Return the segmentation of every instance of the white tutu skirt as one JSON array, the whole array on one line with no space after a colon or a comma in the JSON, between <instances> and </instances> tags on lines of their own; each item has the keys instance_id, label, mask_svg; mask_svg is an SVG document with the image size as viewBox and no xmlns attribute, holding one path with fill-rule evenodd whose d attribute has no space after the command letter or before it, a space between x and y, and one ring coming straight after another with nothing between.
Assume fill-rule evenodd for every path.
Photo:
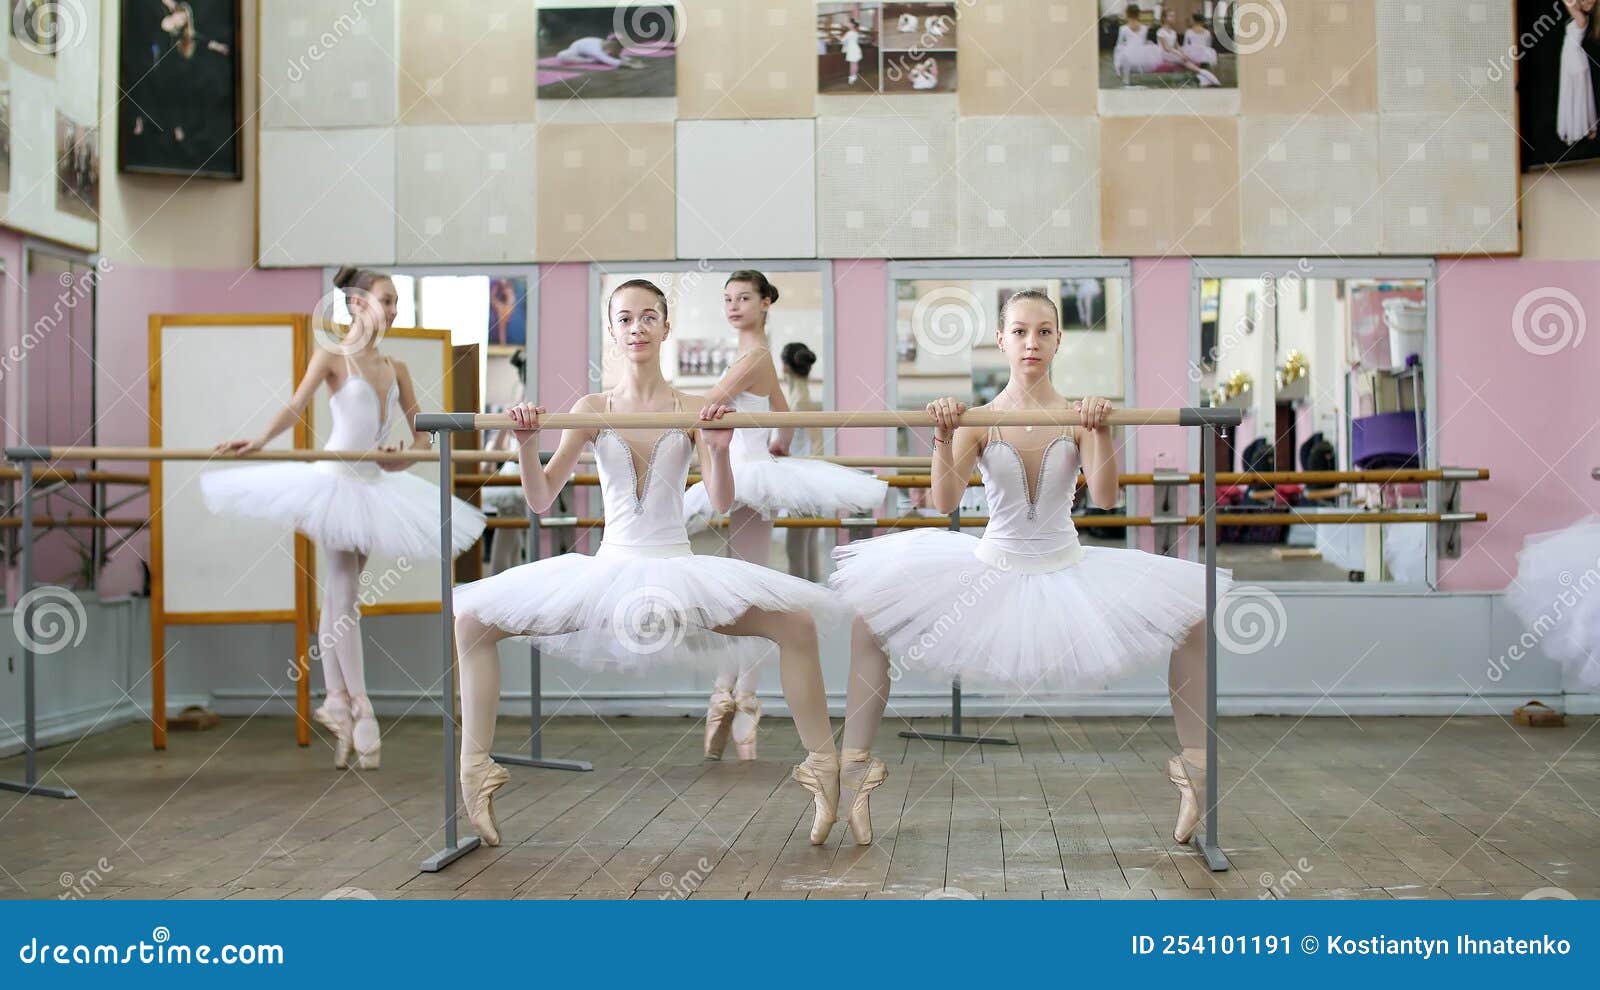
<instances>
[{"instance_id":1,"label":"white tutu skirt","mask_svg":"<svg viewBox=\"0 0 1600 990\"><path fill-rule=\"evenodd\" d=\"M325 550L343 550L394 557L437 557L439 549L439 492L437 486L409 472L387 472L375 466L353 469L349 464L333 462L285 462L211 471L201 475L202 496L209 510L220 515L260 519L294 527ZM458 498L452 498L452 537L454 554L458 555L476 543L486 524L482 512Z\"/></svg>"},{"instance_id":2,"label":"white tutu skirt","mask_svg":"<svg viewBox=\"0 0 1600 990\"><path fill-rule=\"evenodd\" d=\"M1565 529L1530 535L1517 555L1517 575L1506 591L1507 602L1538 642L1539 650L1574 673L1586 687L1600 687L1600 515L1592 515Z\"/></svg>"},{"instance_id":3,"label":"white tutu skirt","mask_svg":"<svg viewBox=\"0 0 1600 990\"><path fill-rule=\"evenodd\" d=\"M875 476L825 461L788 457L769 460L758 459L733 463L735 504L755 510L768 520L785 511L789 515L827 518L841 514L858 515L874 511L884 500L888 484ZM713 514L704 482L689 487L684 496L685 519L693 533L703 529Z\"/></svg>"},{"instance_id":4,"label":"white tutu skirt","mask_svg":"<svg viewBox=\"0 0 1600 990\"><path fill-rule=\"evenodd\" d=\"M947 530L919 529L854 542L833 550L838 566L829 584L862 616L895 666L1020 687L1068 689L1094 687L1139 665L1165 660L1205 616L1205 568L1201 564L1134 550L1085 546L1078 562L1042 574L994 567L974 556L980 538ZM1231 584L1231 571L1218 569L1218 598Z\"/></svg>"},{"instance_id":5,"label":"white tutu skirt","mask_svg":"<svg viewBox=\"0 0 1600 990\"><path fill-rule=\"evenodd\" d=\"M603 542L594 556L572 553L527 563L454 589L455 613L533 640L538 647L594 669L641 671L681 662L717 671L742 659L757 659L767 653L767 640L729 636L711 631L740 617L751 608L811 612L818 622L841 623L848 614L825 587L758 565L734 559L672 550L610 547Z\"/></svg>"}]
</instances>

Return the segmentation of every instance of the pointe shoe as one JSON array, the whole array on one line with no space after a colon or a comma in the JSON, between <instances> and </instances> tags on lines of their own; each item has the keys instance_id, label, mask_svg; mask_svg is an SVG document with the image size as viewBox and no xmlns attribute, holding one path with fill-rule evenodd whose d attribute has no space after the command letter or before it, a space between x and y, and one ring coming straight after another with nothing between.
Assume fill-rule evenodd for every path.
<instances>
[{"instance_id":1,"label":"pointe shoe","mask_svg":"<svg viewBox=\"0 0 1600 990\"><path fill-rule=\"evenodd\" d=\"M810 834L810 842L814 845L824 845L837 818L840 775L840 761L837 753L810 752L803 763L793 768L793 779L812 792L814 800L814 818Z\"/></svg>"},{"instance_id":2,"label":"pointe shoe","mask_svg":"<svg viewBox=\"0 0 1600 990\"><path fill-rule=\"evenodd\" d=\"M762 713L760 699L754 694L741 694L735 696L736 713L732 723L734 729L733 740L740 760L753 762L757 757L757 731Z\"/></svg>"},{"instance_id":3,"label":"pointe shoe","mask_svg":"<svg viewBox=\"0 0 1600 990\"><path fill-rule=\"evenodd\" d=\"M1200 825L1203 815L1203 805L1206 783L1206 770L1192 765L1175 754L1167 763L1167 774L1171 782L1178 787L1180 794L1180 804L1173 837L1179 844L1189 842Z\"/></svg>"},{"instance_id":4,"label":"pointe shoe","mask_svg":"<svg viewBox=\"0 0 1600 990\"><path fill-rule=\"evenodd\" d=\"M348 699L342 696L338 698L327 698L313 713L314 720L334 735L334 768L344 769L348 767L353 745L353 722Z\"/></svg>"},{"instance_id":5,"label":"pointe shoe","mask_svg":"<svg viewBox=\"0 0 1600 990\"><path fill-rule=\"evenodd\" d=\"M728 741L736 711L736 704L731 692L718 687L711 697L706 716L705 741L705 758L709 760L720 760Z\"/></svg>"},{"instance_id":6,"label":"pointe shoe","mask_svg":"<svg viewBox=\"0 0 1600 990\"><path fill-rule=\"evenodd\" d=\"M460 780L464 807L470 822L486 846L497 846L500 842L500 835L493 807L493 797L496 791L509 781L510 775L503 767L488 758L470 767L463 764Z\"/></svg>"},{"instance_id":7,"label":"pointe shoe","mask_svg":"<svg viewBox=\"0 0 1600 990\"><path fill-rule=\"evenodd\" d=\"M364 695L352 701L351 713L354 723L352 733L352 743L357 759L356 764L359 770L377 770L380 766L380 730L370 700Z\"/></svg>"},{"instance_id":8,"label":"pointe shoe","mask_svg":"<svg viewBox=\"0 0 1600 990\"><path fill-rule=\"evenodd\" d=\"M869 808L869 796L871 791L881 785L887 778L886 767L882 760L872 757L867 750L844 749L842 756L840 783L840 804L846 806L846 818L857 845L869 845L874 840Z\"/></svg>"}]
</instances>

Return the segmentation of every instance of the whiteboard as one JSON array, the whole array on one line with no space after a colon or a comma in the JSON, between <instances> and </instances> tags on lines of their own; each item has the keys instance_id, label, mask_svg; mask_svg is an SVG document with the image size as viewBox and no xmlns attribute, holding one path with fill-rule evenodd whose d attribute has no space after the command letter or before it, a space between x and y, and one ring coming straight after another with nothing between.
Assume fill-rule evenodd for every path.
<instances>
[{"instance_id":1,"label":"whiteboard","mask_svg":"<svg viewBox=\"0 0 1600 990\"><path fill-rule=\"evenodd\" d=\"M270 418L291 398L299 370L295 365L295 324L286 323L162 325L152 366L161 433L152 442L167 448L208 448L225 439L260 435ZM204 507L198 477L205 471L233 469L215 462L171 461L151 463L152 475L160 476L161 566L165 613L292 611L295 605L294 531L273 523L214 515ZM293 429L273 440L268 449L292 448Z\"/></svg>"}]
</instances>

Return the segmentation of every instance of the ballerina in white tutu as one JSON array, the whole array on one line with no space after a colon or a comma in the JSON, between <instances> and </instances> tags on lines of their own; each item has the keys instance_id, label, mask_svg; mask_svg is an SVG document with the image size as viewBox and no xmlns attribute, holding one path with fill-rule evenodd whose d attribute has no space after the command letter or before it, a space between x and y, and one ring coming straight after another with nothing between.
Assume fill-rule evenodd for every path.
<instances>
[{"instance_id":1,"label":"ballerina in white tutu","mask_svg":"<svg viewBox=\"0 0 1600 990\"><path fill-rule=\"evenodd\" d=\"M831 584L859 614L852 637L852 672L843 742L846 755L871 745L888 699L889 664L992 682L1025 692L1041 687L1080 688L1097 686L1141 664L1169 657L1169 690L1182 752L1169 761L1166 771L1182 797L1174 839L1187 842L1200 819L1205 770L1205 638L1190 634L1205 617L1205 567L1196 563L1136 550L1081 546L1070 514L1079 470L1084 470L1092 503L1109 508L1118 498L1118 474L1113 437L1105 424L1110 402L1093 396L1069 405L1052 384L1050 369L1060 343L1058 312L1049 296L1032 289L1009 298L996 339L1010 366L1010 381L986 410L1077 409L1082 426L981 428L958 426L967 405L950 397L927 405L935 420L931 499L941 513L956 508L977 465L990 509L983 537L938 529L911 530L840 546ZM1232 581L1230 572L1218 571L1219 593Z\"/></svg>"},{"instance_id":2,"label":"ballerina in white tutu","mask_svg":"<svg viewBox=\"0 0 1600 990\"><path fill-rule=\"evenodd\" d=\"M546 465L539 464L537 432L544 408L522 403L508 410L517 427L523 488L531 509L542 513L572 474L584 446L592 444L604 502L605 534L595 555L569 554L528 563L455 590L462 702L461 786L467 814L487 845L499 844L492 796L510 777L490 756L500 689L498 642L513 635L530 635L541 648L594 667L641 671L680 661L714 668L741 637L753 637L778 643L783 692L808 757L794 773L815 795L817 827L831 826L837 802L839 768L819 663L817 627L812 608L837 619L845 614L826 588L741 560L690 553L682 501L691 453L697 446L712 505L723 510L733 503L736 481L729 454L733 431L713 426L732 407L673 390L661 373L660 347L670 331L665 295L644 279L619 285L608 301L608 332L624 356L622 381L608 392L584 396L571 409L576 413L698 411L703 426L693 430L586 429L565 431Z\"/></svg>"},{"instance_id":3,"label":"ballerina in white tutu","mask_svg":"<svg viewBox=\"0 0 1600 990\"><path fill-rule=\"evenodd\" d=\"M1218 64L1218 53L1214 45L1214 37L1206 22L1204 13L1196 12L1192 15L1192 25L1184 32L1181 52L1198 66L1213 67Z\"/></svg>"},{"instance_id":4,"label":"ballerina in white tutu","mask_svg":"<svg viewBox=\"0 0 1600 990\"><path fill-rule=\"evenodd\" d=\"M874 476L826 462L789 457L796 430L736 429L730 453L735 483L734 505L728 517L729 550L734 558L766 566L770 559L774 517L781 512L799 516L857 515L871 511L883 502L888 485ZM771 358L766 329L768 312L780 293L760 271L744 270L731 274L724 287L724 315L739 337L737 358L706 396L710 403L730 403L737 412L791 410ZM757 670L765 650L747 647L730 654L718 675L707 711L705 757L719 760L731 735L741 760L756 759L760 706L756 692ZM692 486L683 498L691 532L701 529L712 515L707 488L703 483Z\"/></svg>"},{"instance_id":5,"label":"ballerina in white tutu","mask_svg":"<svg viewBox=\"0 0 1600 990\"><path fill-rule=\"evenodd\" d=\"M366 689L358 591L369 554L427 559L438 555L439 497L436 486L409 472L411 461L374 462L280 462L208 472L200 477L206 507L219 514L267 520L296 528L316 543L328 565L317 638L327 696L313 716L335 736L334 766L347 767L353 749L361 770L380 767L380 732ZM376 344L395 321L397 296L392 280L382 273L346 267L335 278L335 286L344 290L352 317L351 328L335 349L317 348L290 402L276 413L260 437L222 442L216 449L223 454L247 454L261 449L302 417L320 385L329 386L331 427L325 450L400 452L406 445L387 440L395 425L412 423L419 408L407 366L380 353ZM453 543L457 555L474 544L484 528L483 513L457 498L452 503ZM412 449L428 449L428 435L409 430Z\"/></svg>"},{"instance_id":6,"label":"ballerina in white tutu","mask_svg":"<svg viewBox=\"0 0 1600 990\"><path fill-rule=\"evenodd\" d=\"M1517 575L1506 591L1507 602L1537 640L1540 651L1566 668L1586 689L1600 689L1600 515L1591 515L1564 529L1530 535L1517 555Z\"/></svg>"},{"instance_id":7,"label":"ballerina in white tutu","mask_svg":"<svg viewBox=\"0 0 1600 990\"><path fill-rule=\"evenodd\" d=\"M1586 35L1593 36L1600 30L1594 19L1595 0L1563 0L1570 18L1565 27L1560 61L1556 126L1557 134L1564 143L1571 145L1596 135L1597 127L1596 103L1588 54L1583 45Z\"/></svg>"}]
</instances>

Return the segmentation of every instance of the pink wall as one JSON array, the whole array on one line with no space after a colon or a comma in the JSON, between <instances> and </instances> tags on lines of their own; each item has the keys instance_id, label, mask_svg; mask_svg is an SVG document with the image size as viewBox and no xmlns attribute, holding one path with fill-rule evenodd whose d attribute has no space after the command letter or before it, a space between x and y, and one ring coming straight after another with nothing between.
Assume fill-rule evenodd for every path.
<instances>
[{"instance_id":1,"label":"pink wall","mask_svg":"<svg viewBox=\"0 0 1600 990\"><path fill-rule=\"evenodd\" d=\"M1597 332L1583 323L1600 321L1600 266L1593 262L1523 262L1516 259L1441 260L1437 293L1439 440L1441 464L1490 468L1491 480L1464 485L1463 508L1488 512L1489 522L1464 526L1462 557L1439 563L1439 587L1452 590L1502 589L1516 571L1515 555L1527 534L1560 527L1586 514L1600 511L1600 483L1590 479L1590 469L1600 465L1600 341L1590 338ZM1547 301L1570 319L1542 325L1533 317Z\"/></svg>"},{"instance_id":2,"label":"pink wall","mask_svg":"<svg viewBox=\"0 0 1600 990\"><path fill-rule=\"evenodd\" d=\"M150 269L113 264L102 276L97 308L98 318L97 390L99 406L98 444L143 446L149 444L151 423L148 405L148 317L156 313L257 313L308 312L325 291L321 269L247 270ZM114 595L143 587L142 563L148 558L149 536L141 535L112 557L101 577L101 594ZM101 466L107 470L147 471L144 462L105 462ZM148 511L148 503L142 499L118 509L117 514L138 515ZM113 499L127 489L112 488Z\"/></svg>"},{"instance_id":3,"label":"pink wall","mask_svg":"<svg viewBox=\"0 0 1600 990\"><path fill-rule=\"evenodd\" d=\"M879 260L840 260L833 262L835 377L835 407L840 410L888 408L892 405L886 393L887 369L886 325L887 262ZM836 450L840 456L865 456L882 454L889 450L891 430L849 429L837 431Z\"/></svg>"},{"instance_id":4,"label":"pink wall","mask_svg":"<svg viewBox=\"0 0 1600 990\"><path fill-rule=\"evenodd\" d=\"M589 266L583 263L539 265L537 401L552 412L567 412L578 398L599 388L599 354L592 359L588 355L590 334ZM558 431L541 433L541 449L553 451L559 439ZM590 489L579 489L578 503L580 514L588 513ZM552 534L542 536L542 554L551 554Z\"/></svg>"},{"instance_id":5,"label":"pink wall","mask_svg":"<svg viewBox=\"0 0 1600 990\"><path fill-rule=\"evenodd\" d=\"M1190 264L1187 258L1134 259L1132 267L1133 344L1134 354L1134 406L1154 409L1193 405L1189 338ZM1190 429L1146 427L1136 431L1136 464L1123 464L1123 471L1148 472L1158 469L1183 469L1198 461L1189 452L1199 450ZM1140 486L1133 502L1138 514L1150 514L1154 508L1154 489ZM1154 548L1154 531L1147 528L1139 530L1139 546L1150 551Z\"/></svg>"}]
</instances>

